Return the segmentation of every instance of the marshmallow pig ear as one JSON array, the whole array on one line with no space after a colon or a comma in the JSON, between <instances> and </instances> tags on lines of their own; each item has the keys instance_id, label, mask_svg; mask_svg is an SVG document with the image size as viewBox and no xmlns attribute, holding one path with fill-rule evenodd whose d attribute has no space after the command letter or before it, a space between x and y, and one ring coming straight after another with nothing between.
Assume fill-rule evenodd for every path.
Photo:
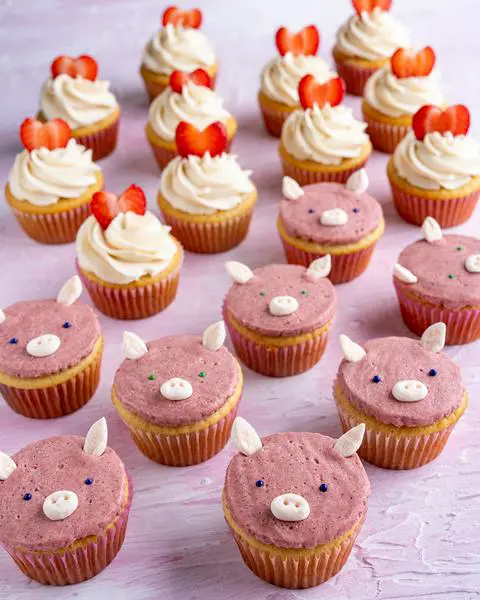
<instances>
[{"instance_id":1,"label":"marshmallow pig ear","mask_svg":"<svg viewBox=\"0 0 480 600\"><path fill-rule=\"evenodd\" d=\"M94 423L90 428L85 439L83 450L87 453L92 454L96 456L100 456L104 453L107 446L108 438L108 430L106 420L104 417Z\"/></svg>"},{"instance_id":2,"label":"marshmallow pig ear","mask_svg":"<svg viewBox=\"0 0 480 600\"><path fill-rule=\"evenodd\" d=\"M367 191L369 185L369 181L367 173L365 168L355 171L347 180L345 185L348 190L357 194L361 194Z\"/></svg>"},{"instance_id":3,"label":"marshmallow pig ear","mask_svg":"<svg viewBox=\"0 0 480 600\"><path fill-rule=\"evenodd\" d=\"M233 424L232 433L232 437L239 451L246 456L252 455L262 448L262 443L260 438L255 430L246 420L241 417L236 417Z\"/></svg>"},{"instance_id":4,"label":"marshmallow pig ear","mask_svg":"<svg viewBox=\"0 0 480 600\"><path fill-rule=\"evenodd\" d=\"M345 359L349 362L354 363L361 361L366 355L366 351L358 344L352 341L349 337L342 333L339 338L341 349Z\"/></svg>"},{"instance_id":5,"label":"marshmallow pig ear","mask_svg":"<svg viewBox=\"0 0 480 600\"><path fill-rule=\"evenodd\" d=\"M74 275L64 284L57 296L57 302L64 305L69 306L73 304L81 296L83 289L82 283L78 275Z\"/></svg>"},{"instance_id":6,"label":"marshmallow pig ear","mask_svg":"<svg viewBox=\"0 0 480 600\"><path fill-rule=\"evenodd\" d=\"M427 242L432 243L441 240L443 236L441 228L438 222L432 217L428 216L423 222L422 227L422 232L424 237Z\"/></svg>"},{"instance_id":7,"label":"marshmallow pig ear","mask_svg":"<svg viewBox=\"0 0 480 600\"><path fill-rule=\"evenodd\" d=\"M229 261L225 264L227 272L235 283L244 284L251 280L254 276L254 275L250 268L246 265L240 262L234 261Z\"/></svg>"},{"instance_id":8,"label":"marshmallow pig ear","mask_svg":"<svg viewBox=\"0 0 480 600\"><path fill-rule=\"evenodd\" d=\"M325 278L330 274L332 265L331 260L331 256L332 255L328 254L311 262L306 272L307 278L311 281L315 281L320 279Z\"/></svg>"},{"instance_id":9,"label":"marshmallow pig ear","mask_svg":"<svg viewBox=\"0 0 480 600\"><path fill-rule=\"evenodd\" d=\"M446 338L446 324L442 322L437 322L437 323L430 325L424 332L421 338L421 342L424 348L430 351L435 353L439 353L444 347Z\"/></svg>"},{"instance_id":10,"label":"marshmallow pig ear","mask_svg":"<svg viewBox=\"0 0 480 600\"><path fill-rule=\"evenodd\" d=\"M226 333L224 321L222 320L207 327L203 334L202 343L205 348L213 351L217 351L224 345L226 337Z\"/></svg>"},{"instance_id":11,"label":"marshmallow pig ear","mask_svg":"<svg viewBox=\"0 0 480 600\"><path fill-rule=\"evenodd\" d=\"M16 463L12 459L10 456L0 451L0 481L5 481L13 472L17 467Z\"/></svg>"},{"instance_id":12,"label":"marshmallow pig ear","mask_svg":"<svg viewBox=\"0 0 480 600\"><path fill-rule=\"evenodd\" d=\"M284 175L282 182L282 192L285 199L290 200L295 200L304 195L304 191L300 185L292 178Z\"/></svg>"},{"instance_id":13,"label":"marshmallow pig ear","mask_svg":"<svg viewBox=\"0 0 480 600\"><path fill-rule=\"evenodd\" d=\"M144 341L137 335L133 333L128 331L124 331L123 335L122 344L122 351L125 358L133 360L137 360L143 356L149 351Z\"/></svg>"},{"instance_id":14,"label":"marshmallow pig ear","mask_svg":"<svg viewBox=\"0 0 480 600\"><path fill-rule=\"evenodd\" d=\"M0 311L0 324L1 324L6 320L6 316L3 310L1 308Z\"/></svg>"},{"instance_id":15,"label":"marshmallow pig ear","mask_svg":"<svg viewBox=\"0 0 480 600\"><path fill-rule=\"evenodd\" d=\"M359 449L362 443L365 432L365 423L361 423L345 433L335 441L334 449L344 457L350 457Z\"/></svg>"}]
</instances>

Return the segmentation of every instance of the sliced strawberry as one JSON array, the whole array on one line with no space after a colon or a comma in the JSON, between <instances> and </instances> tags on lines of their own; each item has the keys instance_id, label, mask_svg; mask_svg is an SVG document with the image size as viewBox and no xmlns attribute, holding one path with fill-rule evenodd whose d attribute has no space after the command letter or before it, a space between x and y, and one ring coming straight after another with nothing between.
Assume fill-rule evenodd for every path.
<instances>
[{"instance_id":1,"label":"sliced strawberry","mask_svg":"<svg viewBox=\"0 0 480 600\"><path fill-rule=\"evenodd\" d=\"M298 91L301 105L305 109L312 108L315 103L322 109L327 103L333 106L340 104L345 94L345 84L341 76L330 80L323 84L318 83L312 75L308 74L302 78L298 86Z\"/></svg>"},{"instance_id":2,"label":"sliced strawberry","mask_svg":"<svg viewBox=\"0 0 480 600\"><path fill-rule=\"evenodd\" d=\"M315 55L319 47L320 42L320 38L318 30L313 24L305 27L297 33L291 33L287 28L282 27L277 30L275 38L277 48L281 56L284 56L288 51L295 55Z\"/></svg>"},{"instance_id":3,"label":"sliced strawberry","mask_svg":"<svg viewBox=\"0 0 480 600\"><path fill-rule=\"evenodd\" d=\"M66 146L71 136L71 130L68 124L61 119L55 119L46 123L40 121L32 118L27 118L22 123L20 129L20 138L25 148L29 151L42 147L52 150L56 148L61 148Z\"/></svg>"},{"instance_id":4,"label":"sliced strawberry","mask_svg":"<svg viewBox=\"0 0 480 600\"><path fill-rule=\"evenodd\" d=\"M177 70L172 72L170 76L169 84L174 92L181 93L184 85L189 81L191 81L197 85L212 88L212 79L206 71L202 69L198 69L190 73Z\"/></svg>"},{"instance_id":5,"label":"sliced strawberry","mask_svg":"<svg viewBox=\"0 0 480 600\"><path fill-rule=\"evenodd\" d=\"M118 197L111 192L101 191L94 194L90 204L91 211L97 221L104 230L108 227L112 220L120 213L133 212L139 215L144 215L146 211L146 198L142 189L135 185L131 185Z\"/></svg>"},{"instance_id":6,"label":"sliced strawberry","mask_svg":"<svg viewBox=\"0 0 480 600\"><path fill-rule=\"evenodd\" d=\"M417 111L413 118L412 127L416 137L419 140L423 140L428 133L435 132L444 133L450 131L454 136L467 134L470 124L470 114L468 108L463 105L454 105L443 111L439 108L431 105L425 105Z\"/></svg>"},{"instance_id":7,"label":"sliced strawberry","mask_svg":"<svg viewBox=\"0 0 480 600\"><path fill-rule=\"evenodd\" d=\"M178 154L183 157L190 155L203 156L207 151L212 156L216 156L221 154L225 151L228 141L227 131L225 125L220 122L215 122L210 125L201 131L191 124L182 121L176 128L176 145Z\"/></svg>"},{"instance_id":8,"label":"sliced strawberry","mask_svg":"<svg viewBox=\"0 0 480 600\"><path fill-rule=\"evenodd\" d=\"M175 6L170 6L163 12L162 22L164 26L170 23L175 26L180 25L186 28L200 28L202 21L202 12L198 9L192 9L189 11L184 11Z\"/></svg>"},{"instance_id":9,"label":"sliced strawberry","mask_svg":"<svg viewBox=\"0 0 480 600\"><path fill-rule=\"evenodd\" d=\"M70 75L72 77L80 76L86 79L93 81L97 78L98 72L98 64L90 55L82 55L80 57L74 58L67 56L59 56L51 63L51 69L52 77L55 78L62 73Z\"/></svg>"},{"instance_id":10,"label":"sliced strawberry","mask_svg":"<svg viewBox=\"0 0 480 600\"><path fill-rule=\"evenodd\" d=\"M391 69L397 78L418 77L428 76L432 72L436 59L434 50L429 45L422 50L418 52L412 50L401 48L397 49L391 58Z\"/></svg>"},{"instance_id":11,"label":"sliced strawberry","mask_svg":"<svg viewBox=\"0 0 480 600\"><path fill-rule=\"evenodd\" d=\"M392 0L352 0L353 7L360 16L362 12L372 13L375 7L378 7L383 11L387 11L391 8Z\"/></svg>"}]
</instances>

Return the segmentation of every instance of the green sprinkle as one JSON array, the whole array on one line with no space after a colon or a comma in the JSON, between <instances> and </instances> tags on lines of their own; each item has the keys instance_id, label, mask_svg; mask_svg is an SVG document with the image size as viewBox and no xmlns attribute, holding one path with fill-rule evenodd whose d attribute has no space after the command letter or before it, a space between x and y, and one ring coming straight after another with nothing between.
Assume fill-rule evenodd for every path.
<instances>
[{"instance_id":1,"label":"green sprinkle","mask_svg":"<svg viewBox=\"0 0 480 600\"><path fill-rule=\"evenodd\" d=\"M207 374L205 371L201 371L198 375L199 377L204 378L208 375Z\"/></svg>"},{"instance_id":2,"label":"green sprinkle","mask_svg":"<svg viewBox=\"0 0 480 600\"><path fill-rule=\"evenodd\" d=\"M260 297L261 295L262 297L266 295L266 292L264 291L260 291L259 293Z\"/></svg>"},{"instance_id":3,"label":"green sprinkle","mask_svg":"<svg viewBox=\"0 0 480 600\"><path fill-rule=\"evenodd\" d=\"M148 377L148 379L152 381L155 380L155 376L154 374L150 374Z\"/></svg>"},{"instance_id":4,"label":"green sprinkle","mask_svg":"<svg viewBox=\"0 0 480 600\"><path fill-rule=\"evenodd\" d=\"M464 250L464 247L460 245L456 247L457 252L458 251L460 251Z\"/></svg>"},{"instance_id":5,"label":"green sprinkle","mask_svg":"<svg viewBox=\"0 0 480 600\"><path fill-rule=\"evenodd\" d=\"M456 276L453 274L449 274L448 277L450 279L455 279Z\"/></svg>"},{"instance_id":6,"label":"green sprinkle","mask_svg":"<svg viewBox=\"0 0 480 600\"><path fill-rule=\"evenodd\" d=\"M302 296L308 296L308 291L306 290L301 290L301 292L300 292Z\"/></svg>"}]
</instances>

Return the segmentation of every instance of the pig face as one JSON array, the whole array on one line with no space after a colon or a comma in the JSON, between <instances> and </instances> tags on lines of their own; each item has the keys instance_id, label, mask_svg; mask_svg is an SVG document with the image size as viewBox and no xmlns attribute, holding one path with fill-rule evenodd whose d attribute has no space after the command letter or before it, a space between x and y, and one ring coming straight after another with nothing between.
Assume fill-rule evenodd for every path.
<instances>
[{"instance_id":1,"label":"pig face","mask_svg":"<svg viewBox=\"0 0 480 600\"><path fill-rule=\"evenodd\" d=\"M87 305L74 304L83 291L79 276L73 276L63 287L55 300L39 300L18 302L4 311L0 311L0 371L12 376L20 376L24 378L40 377L69 367L89 354L99 333L99 326L93 312Z\"/></svg>"},{"instance_id":2,"label":"pig face","mask_svg":"<svg viewBox=\"0 0 480 600\"><path fill-rule=\"evenodd\" d=\"M226 505L234 521L242 528L264 543L287 547L311 547L331 540L350 529L362 517L369 489L367 477L355 452L360 447L365 429L364 424L360 424L336 440L314 433L284 433L272 435L261 440L256 432L244 419L237 417L233 427L233 438L241 454L234 457L227 472L225 490Z\"/></svg>"},{"instance_id":3,"label":"pig face","mask_svg":"<svg viewBox=\"0 0 480 600\"><path fill-rule=\"evenodd\" d=\"M101 533L114 519L125 500L127 490L126 475L122 462L112 449L107 448L107 422L102 418L91 427L86 437L72 436L55 437L32 443L12 457L0 452L0 540L5 546L30 548L40 543L45 545L46 550L68 545L77 539Z\"/></svg>"}]
</instances>

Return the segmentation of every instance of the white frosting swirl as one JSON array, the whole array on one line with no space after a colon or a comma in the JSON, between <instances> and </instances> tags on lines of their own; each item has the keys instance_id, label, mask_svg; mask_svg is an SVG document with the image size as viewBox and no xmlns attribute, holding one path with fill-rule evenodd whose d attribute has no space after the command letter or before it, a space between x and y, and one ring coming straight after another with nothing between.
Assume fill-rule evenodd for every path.
<instances>
[{"instance_id":1,"label":"white frosting swirl","mask_svg":"<svg viewBox=\"0 0 480 600\"><path fill-rule=\"evenodd\" d=\"M475 139L462 135L454 136L449 132L442 134L438 132L428 133L422 141L416 139L415 135L412 130L400 143L395 150L393 157L393 162L397 173L412 185L426 190L454 190L470 182L473 176L480 176L480 145Z\"/></svg>"},{"instance_id":2,"label":"white frosting swirl","mask_svg":"<svg viewBox=\"0 0 480 600\"><path fill-rule=\"evenodd\" d=\"M413 115L418 109L427 104L442 106L445 102L439 83L439 79L435 71L424 77L416 77L398 78L391 72L390 67L381 68L369 78L365 86L364 97L367 103L379 112L391 117L399 117L405 115Z\"/></svg>"},{"instance_id":3,"label":"white frosting swirl","mask_svg":"<svg viewBox=\"0 0 480 600\"><path fill-rule=\"evenodd\" d=\"M170 228L165 226L151 213L147 211L144 216L130 212L118 214L104 231L93 216L90 216L82 225L77 235L76 245L78 262L81 268L94 274L104 281L115 284L126 284L137 280L146 275L157 275L168 267L177 251L177 246L169 235Z\"/></svg>"},{"instance_id":4,"label":"white frosting swirl","mask_svg":"<svg viewBox=\"0 0 480 600\"><path fill-rule=\"evenodd\" d=\"M232 209L244 200L246 195L252 193L255 189L250 179L251 171L244 171L238 163L235 156L225 153L212 158L207 152L203 157L191 155L186 158L177 157L169 163L162 173L160 184L160 193L174 208L190 214L212 214L218 211L224 211Z\"/></svg>"},{"instance_id":5,"label":"white frosting swirl","mask_svg":"<svg viewBox=\"0 0 480 600\"><path fill-rule=\"evenodd\" d=\"M278 56L267 64L264 69L261 76L261 90L266 96L275 101L292 106L299 106L298 86L299 82L306 74L312 74L318 82L323 83L335 77L336 73L330 70L329 66L321 57L310 55L294 55L289 51L283 56Z\"/></svg>"},{"instance_id":6,"label":"white frosting swirl","mask_svg":"<svg viewBox=\"0 0 480 600\"><path fill-rule=\"evenodd\" d=\"M361 153L364 146L370 140L365 131L367 125L363 122L357 121L353 116L352 110L346 106L340 105L333 107L327 104L322 110L315 103L312 109L294 111L287 119L282 130L281 141L288 153L300 160L309 160L328 165L339 165L343 159L358 157Z\"/></svg>"},{"instance_id":7,"label":"white frosting swirl","mask_svg":"<svg viewBox=\"0 0 480 600\"><path fill-rule=\"evenodd\" d=\"M205 34L198 29L175 26L169 23L152 37L145 48L143 56L143 64L147 69L156 73L168 75L175 70L190 72L199 68L207 69L215 65L216 61L214 49Z\"/></svg>"},{"instance_id":8,"label":"white frosting swirl","mask_svg":"<svg viewBox=\"0 0 480 600\"><path fill-rule=\"evenodd\" d=\"M337 33L336 48L345 55L373 61L389 58L399 47L409 48L411 44L409 35L404 26L387 11L382 11L380 7L375 7L371 13L364 11L361 15L355 14L341 27Z\"/></svg>"},{"instance_id":9,"label":"white frosting swirl","mask_svg":"<svg viewBox=\"0 0 480 600\"><path fill-rule=\"evenodd\" d=\"M100 169L92 160L92 151L77 143L74 139L70 139L65 147L52 150L42 147L31 151L25 150L17 155L9 176L9 187L14 197L18 200L26 201L37 206L46 206L55 204L61 199L79 198L91 186L97 182L96 174Z\"/></svg>"},{"instance_id":10,"label":"white frosting swirl","mask_svg":"<svg viewBox=\"0 0 480 600\"><path fill-rule=\"evenodd\" d=\"M171 141L175 138L175 132L178 125L181 121L187 122L202 130L213 122L220 121L226 124L231 117L230 113L223 108L223 100L214 91L207 87L197 85L189 80L183 87L181 93L174 92L169 86L152 102L149 111L149 122L155 133L164 140Z\"/></svg>"},{"instance_id":11,"label":"white frosting swirl","mask_svg":"<svg viewBox=\"0 0 480 600\"><path fill-rule=\"evenodd\" d=\"M61 74L54 79L48 79L44 84L41 95L41 111L47 120L61 118L73 129L94 124L104 119L117 109L118 104L114 96L110 91L110 83L102 80L90 81L79 76L74 78L66 74Z\"/></svg>"}]
</instances>

